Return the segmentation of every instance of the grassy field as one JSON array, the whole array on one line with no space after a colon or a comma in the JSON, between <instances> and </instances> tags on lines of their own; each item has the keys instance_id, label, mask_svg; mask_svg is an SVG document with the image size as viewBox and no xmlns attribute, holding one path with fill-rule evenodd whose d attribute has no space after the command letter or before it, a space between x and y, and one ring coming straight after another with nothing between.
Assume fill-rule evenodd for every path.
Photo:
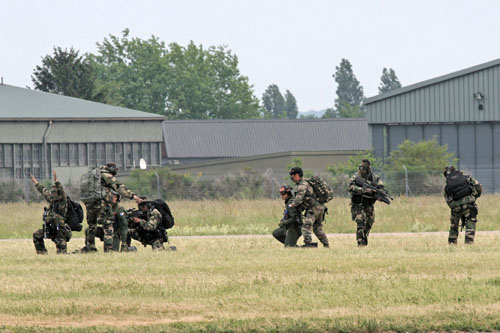
<instances>
[{"instance_id":1,"label":"grassy field","mask_svg":"<svg viewBox=\"0 0 500 333\"><path fill-rule=\"evenodd\" d=\"M282 216L283 204L280 200L227 200L225 201L177 201L169 202L176 220L176 226L170 231L170 235L220 235L243 234L270 234ZM380 203L376 203L376 221L372 232L401 232L446 231L449 227L449 210L442 197L436 196L428 197L397 197L390 206ZM17 203L13 204L0 204L0 238L30 238L34 230L41 227L41 217L43 209L43 204L32 204ZM331 202L327 204L330 214L326 217L325 230L329 233L351 233L355 231L355 223L351 221L349 203L349 198L336 198ZM479 211L479 222L477 226L478 230L499 230L500 212L500 195L485 195L478 199ZM133 207L133 203L126 200L123 204L128 208ZM75 233L74 237L83 237L83 233Z\"/></svg>"},{"instance_id":2,"label":"grassy field","mask_svg":"<svg viewBox=\"0 0 500 333\"><path fill-rule=\"evenodd\" d=\"M432 330L483 331L500 329L500 234L479 234L475 246L446 246L446 234L373 235L368 248L356 248L353 235L339 236L331 241L332 249L285 249L270 238L172 238L179 251L154 253L149 249L140 248L136 253L121 254L55 255L53 243L49 247L50 256L36 256L29 240L0 241L0 331L14 332L43 331L147 332L290 331L412 331ZM77 246L70 243L70 251Z\"/></svg>"}]
</instances>

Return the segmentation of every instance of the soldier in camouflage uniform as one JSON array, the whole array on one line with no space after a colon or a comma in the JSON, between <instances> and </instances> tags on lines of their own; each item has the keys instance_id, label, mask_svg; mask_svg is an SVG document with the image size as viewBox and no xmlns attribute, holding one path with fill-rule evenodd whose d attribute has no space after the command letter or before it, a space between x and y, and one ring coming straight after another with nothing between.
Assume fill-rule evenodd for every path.
<instances>
[{"instance_id":1,"label":"soldier in camouflage uniform","mask_svg":"<svg viewBox=\"0 0 500 333\"><path fill-rule=\"evenodd\" d=\"M143 218L133 217L132 220L135 224L135 228L129 228L129 234L131 238L141 242L144 246L151 245L153 250L165 250L163 243L169 241L165 230L162 224L162 217L160 211L155 208L147 198L141 198L142 202L138 203L138 208L145 214ZM173 251L176 247L170 247Z\"/></svg>"},{"instance_id":2,"label":"soldier in camouflage uniform","mask_svg":"<svg viewBox=\"0 0 500 333\"><path fill-rule=\"evenodd\" d=\"M372 172L369 160L363 159L358 171L349 181L349 191L352 197L351 200L351 213L352 219L357 225L356 235L358 246L366 246L368 243L368 239L369 233L375 220L375 216L374 205L377 200L373 197L374 193L372 189L363 187L356 184L356 179L360 178L362 182L375 186L383 187L383 183L379 177Z\"/></svg>"},{"instance_id":3,"label":"soldier in camouflage uniform","mask_svg":"<svg viewBox=\"0 0 500 333\"><path fill-rule=\"evenodd\" d=\"M312 231L324 246L328 249L329 245L328 238L324 232L322 223L326 212L326 208L324 204L321 204L317 201L316 196L312 187L303 177L303 170L299 167L293 167L290 171L291 180L295 182L298 185L295 193L294 202L292 206L304 212L303 223L301 231L304 239L304 247L317 247L317 243L312 243Z\"/></svg>"},{"instance_id":4,"label":"soldier in camouflage uniform","mask_svg":"<svg viewBox=\"0 0 500 333\"><path fill-rule=\"evenodd\" d=\"M140 203L140 198L131 191L127 189L125 185L121 184L115 177L118 171L116 164L112 162L100 167L101 175L101 182L108 191L107 198L104 200L99 200L86 204L88 229L85 232L86 236L85 241L85 247L81 249L81 252L86 252L97 251L95 244L95 238L98 220L103 220L107 217L104 216L106 208L111 201L111 191L113 190L121 196L126 198L133 199Z\"/></svg>"},{"instance_id":5,"label":"soldier in camouflage uniform","mask_svg":"<svg viewBox=\"0 0 500 333\"><path fill-rule=\"evenodd\" d=\"M473 244L474 242L477 221L478 207L475 200L480 197L482 190L481 184L475 179L469 175L466 175L452 166L447 166L444 171L444 175L446 178L446 186L444 192L444 196L447 203L451 210L450 225L448 244L457 244L459 232L459 224L462 219L462 228L465 224L465 244Z\"/></svg>"},{"instance_id":6,"label":"soldier in camouflage uniform","mask_svg":"<svg viewBox=\"0 0 500 333\"><path fill-rule=\"evenodd\" d=\"M33 233L33 240L37 254L47 254L44 242L44 233L56 244L57 252L58 254L67 252L67 242L71 239L72 235L71 229L67 223L65 223L68 211L67 197L64 191L62 184L58 181L57 176L55 171L53 171L53 178L55 183L50 191L37 181L37 179L31 174L31 179L36 186L37 189L43 196L49 204L49 207L45 219L45 229L39 229Z\"/></svg>"},{"instance_id":7,"label":"soldier in camouflage uniform","mask_svg":"<svg viewBox=\"0 0 500 333\"><path fill-rule=\"evenodd\" d=\"M111 193L111 202L107 204L102 215L98 219L98 224L102 225L103 233L104 252L117 251L120 242L115 240L121 239L121 251L129 251L126 242L128 231L128 222L127 222L125 209L119 204L119 195L113 191Z\"/></svg>"},{"instance_id":8,"label":"soldier in camouflage uniform","mask_svg":"<svg viewBox=\"0 0 500 333\"><path fill-rule=\"evenodd\" d=\"M285 185L280 187L279 191L281 196L285 203L284 215L279 224L279 228L275 229L272 234L274 238L283 243L285 247L296 247L298 238L302 235L301 226L302 225L300 212L293 206L293 196L291 187Z\"/></svg>"}]
</instances>

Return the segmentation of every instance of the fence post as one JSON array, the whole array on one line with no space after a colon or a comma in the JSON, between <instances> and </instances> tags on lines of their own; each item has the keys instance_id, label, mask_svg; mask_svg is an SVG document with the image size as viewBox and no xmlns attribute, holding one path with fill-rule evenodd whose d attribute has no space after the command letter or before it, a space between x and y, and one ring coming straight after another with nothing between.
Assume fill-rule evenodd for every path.
<instances>
[{"instance_id":1,"label":"fence post","mask_svg":"<svg viewBox=\"0 0 500 333\"><path fill-rule=\"evenodd\" d=\"M28 205L30 202L29 183L28 179L25 174L23 179L24 183L24 191L25 201Z\"/></svg>"},{"instance_id":2,"label":"fence post","mask_svg":"<svg viewBox=\"0 0 500 333\"><path fill-rule=\"evenodd\" d=\"M405 196L408 197L410 195L411 191L408 184L408 171L405 165L403 165L403 167L405 171Z\"/></svg>"},{"instance_id":3,"label":"fence post","mask_svg":"<svg viewBox=\"0 0 500 333\"><path fill-rule=\"evenodd\" d=\"M160 178L157 172L155 171L156 178L157 182L157 197L158 199L162 199L160 189Z\"/></svg>"}]
</instances>

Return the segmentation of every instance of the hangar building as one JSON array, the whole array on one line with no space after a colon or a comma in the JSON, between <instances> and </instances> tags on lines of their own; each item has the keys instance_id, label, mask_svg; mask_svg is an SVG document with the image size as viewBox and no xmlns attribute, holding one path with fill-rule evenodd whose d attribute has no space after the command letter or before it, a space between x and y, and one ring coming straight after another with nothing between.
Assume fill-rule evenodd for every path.
<instances>
[{"instance_id":1,"label":"hangar building","mask_svg":"<svg viewBox=\"0 0 500 333\"><path fill-rule=\"evenodd\" d=\"M406 139L416 142L424 139L428 140L435 137L440 144L447 144L449 151L455 153L459 160L459 168L468 171L482 183L486 192L500 191L500 59L489 62L402 88L366 99L365 103L372 144L376 155L380 157L385 157Z\"/></svg>"},{"instance_id":2,"label":"hangar building","mask_svg":"<svg viewBox=\"0 0 500 333\"><path fill-rule=\"evenodd\" d=\"M144 158L149 165L156 166L161 165L162 122L164 118L161 116L120 107L97 103L70 97L0 84L0 178L18 179L32 173L38 178L49 178L54 169L62 181L73 180L79 181L81 174L89 168L113 161L123 170L131 169L139 163L140 158Z\"/></svg>"},{"instance_id":3,"label":"hangar building","mask_svg":"<svg viewBox=\"0 0 500 333\"><path fill-rule=\"evenodd\" d=\"M302 159L304 168L312 170L317 173L325 172L327 166L347 161L350 156L371 148L368 135L368 127L365 119L326 119L264 120L248 119L250 120L203 120L163 121L163 131L165 147L163 163L177 173L201 174L206 179L219 177L228 173L236 173L246 168L259 172L273 171L275 175L282 177L288 174L287 166L298 156Z\"/></svg>"}]
</instances>

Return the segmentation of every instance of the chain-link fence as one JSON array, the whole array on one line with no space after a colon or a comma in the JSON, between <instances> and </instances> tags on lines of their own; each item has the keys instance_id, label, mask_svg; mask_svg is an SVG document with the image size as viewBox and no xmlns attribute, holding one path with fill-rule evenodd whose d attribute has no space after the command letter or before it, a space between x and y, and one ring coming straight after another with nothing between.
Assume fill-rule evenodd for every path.
<instances>
[{"instance_id":1,"label":"chain-link fence","mask_svg":"<svg viewBox=\"0 0 500 333\"><path fill-rule=\"evenodd\" d=\"M232 198L237 199L255 199L264 198L275 199L279 198L279 187L284 184L293 185L289 177L279 174L272 169L268 169L263 173L258 173L249 169L243 170L237 173L229 174L210 180L188 174L181 175L172 173L168 168L150 170L138 170L133 172L130 177L124 180L125 185L140 195L152 198L161 198L165 200L216 200ZM445 180L441 170L411 169L403 167L399 169L375 169L374 173L382 179L387 190L393 195L417 196L422 195L437 195L442 193L445 184ZM20 181L9 180L0 182L0 202L31 201L39 201L43 199L31 182L27 178ZM356 171L336 174L325 172L318 175L332 186L335 196L348 197L348 181ZM79 183L67 183L63 185L68 195L74 200L79 200ZM46 188L51 186L51 181L43 181ZM306 177L314 174L305 169ZM474 173L467 172L474 177Z\"/></svg>"}]
</instances>

